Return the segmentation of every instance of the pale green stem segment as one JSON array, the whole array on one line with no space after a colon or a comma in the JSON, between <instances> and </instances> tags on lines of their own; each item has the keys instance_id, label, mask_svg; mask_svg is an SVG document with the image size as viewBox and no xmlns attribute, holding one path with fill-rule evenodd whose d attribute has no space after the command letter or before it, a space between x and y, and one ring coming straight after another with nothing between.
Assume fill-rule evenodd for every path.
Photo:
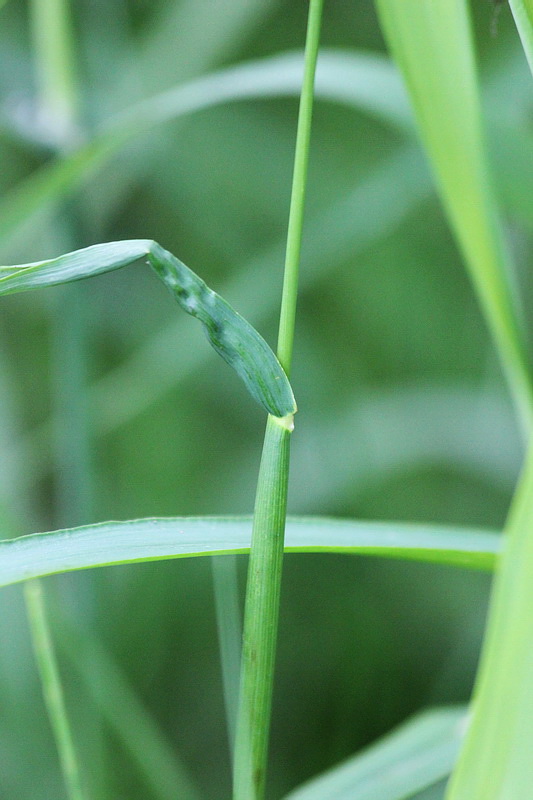
<instances>
[{"instance_id":1,"label":"pale green stem segment","mask_svg":"<svg viewBox=\"0 0 533 800\"><path fill-rule=\"evenodd\" d=\"M264 795L279 607L288 481L290 430L269 415L267 423L255 505L246 597L241 681L234 764L234 800L258 800Z\"/></svg>"},{"instance_id":2,"label":"pale green stem segment","mask_svg":"<svg viewBox=\"0 0 533 800\"><path fill-rule=\"evenodd\" d=\"M293 414L288 414L282 419L268 417L256 495L245 608L242 664L235 750L233 800L262 800L265 788L282 570L288 484L290 435L293 429ZM323 0L311 0L310 5L306 41L304 75L300 103L288 230L283 291L278 342L278 356L286 374L290 374L293 346L305 193L306 189L316 66L319 45Z\"/></svg>"},{"instance_id":3,"label":"pale green stem segment","mask_svg":"<svg viewBox=\"0 0 533 800\"><path fill-rule=\"evenodd\" d=\"M35 580L25 584L25 595L34 651L40 675L44 698L53 730L59 755L62 772L70 800L83 800L84 796L82 789L73 739L68 720L58 667L54 651L50 630L47 622L41 585L39 581Z\"/></svg>"},{"instance_id":4,"label":"pale green stem segment","mask_svg":"<svg viewBox=\"0 0 533 800\"><path fill-rule=\"evenodd\" d=\"M511 8L524 50L531 70L533 73L533 0L509 0L509 4Z\"/></svg>"},{"instance_id":5,"label":"pale green stem segment","mask_svg":"<svg viewBox=\"0 0 533 800\"><path fill-rule=\"evenodd\" d=\"M518 301L512 279L512 262L506 246L491 184L482 130L480 104L470 24L466 0L433 0L429 3L418 0L376 0L382 26L391 50L403 74L410 93L420 132L436 176L443 202L468 268L526 430L530 430L533 423L533 390L530 359Z\"/></svg>"},{"instance_id":6,"label":"pale green stem segment","mask_svg":"<svg viewBox=\"0 0 533 800\"><path fill-rule=\"evenodd\" d=\"M533 606L533 447L530 447L526 465L512 505L505 534L503 554L497 568L481 662L474 693L473 716L465 744L447 794L447 800L511 800L530 797L533 784L533 759L531 755L531 726L533 718L533 641L532 630Z\"/></svg>"},{"instance_id":7,"label":"pale green stem segment","mask_svg":"<svg viewBox=\"0 0 533 800\"><path fill-rule=\"evenodd\" d=\"M279 418L296 413L296 406L290 383L278 360L266 342L249 323L245 320L224 300L207 286L196 274L170 253L151 240L129 240L120 242L96 245L66 254L54 259L20 266L0 268L0 273L7 272L0 280L0 296L42 287L66 283L114 270L145 258L170 291L183 310L200 320L212 347L238 373L254 398L272 415Z\"/></svg>"},{"instance_id":8,"label":"pale green stem segment","mask_svg":"<svg viewBox=\"0 0 533 800\"><path fill-rule=\"evenodd\" d=\"M31 9L34 48L36 60L39 97L40 121L46 133L59 148L76 141L78 100L76 81L73 37L72 33L70 4L69 0L32 0Z\"/></svg>"},{"instance_id":9,"label":"pale green stem segment","mask_svg":"<svg viewBox=\"0 0 533 800\"><path fill-rule=\"evenodd\" d=\"M78 95L76 87L75 63L70 0L31 0L30 6L35 65L38 88L37 105L37 121L40 134L59 151L65 151L75 145L78 138L77 128ZM83 797L75 751L64 701L60 677L55 658L50 632L47 625L44 590L39 582L26 584L25 599L31 635L39 669L45 702L54 732L65 783L71 800L77 800ZM80 366L78 343L69 342L72 346L68 353L75 356L66 362ZM63 303L63 322L75 320L70 303ZM83 463L82 449L74 448L74 463ZM82 394L75 394L72 407L74 415L82 400ZM59 344L56 325L55 345ZM67 385L72 385L72 372Z\"/></svg>"}]
</instances>

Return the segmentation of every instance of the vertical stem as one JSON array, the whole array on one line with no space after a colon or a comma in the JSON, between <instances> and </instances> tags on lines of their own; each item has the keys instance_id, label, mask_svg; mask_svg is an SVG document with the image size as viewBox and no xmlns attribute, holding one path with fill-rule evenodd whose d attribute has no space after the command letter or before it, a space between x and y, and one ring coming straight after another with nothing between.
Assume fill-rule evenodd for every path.
<instances>
[{"instance_id":1,"label":"vertical stem","mask_svg":"<svg viewBox=\"0 0 533 800\"><path fill-rule=\"evenodd\" d=\"M68 140L75 134L78 106L78 100L76 87L74 50L69 0L32 0L31 11L35 57L37 64L37 78L39 97L39 107L41 119L59 146L68 145Z\"/></svg>"},{"instance_id":2,"label":"vertical stem","mask_svg":"<svg viewBox=\"0 0 533 800\"><path fill-rule=\"evenodd\" d=\"M84 800L73 740L68 720L58 667L54 651L49 627L47 622L41 581L35 580L25 584L25 597L35 655L40 675L44 698L57 744L64 779L70 800Z\"/></svg>"},{"instance_id":3,"label":"vertical stem","mask_svg":"<svg viewBox=\"0 0 533 800\"><path fill-rule=\"evenodd\" d=\"M294 337L300 258L303 226L304 206L307 178L314 93L314 82L319 45L323 0L311 0L309 15L306 45L304 75L300 102L297 133L291 198L288 227L284 279L278 340L278 357L288 376L290 375Z\"/></svg>"},{"instance_id":4,"label":"vertical stem","mask_svg":"<svg viewBox=\"0 0 533 800\"><path fill-rule=\"evenodd\" d=\"M240 650L242 635L241 613L239 603L237 556L212 556L211 564L219 649L222 672L224 698L230 754L234 753L235 735L239 688Z\"/></svg>"},{"instance_id":5,"label":"vertical stem","mask_svg":"<svg viewBox=\"0 0 533 800\"><path fill-rule=\"evenodd\" d=\"M77 123L77 100L74 53L69 0L33 0L30 4L37 77L39 114L42 124L59 151L68 149L76 137ZM43 589L39 582L34 581L25 586L26 606L34 650L40 675L44 698L56 742L64 781L71 800L83 800L79 768L71 730L66 710L51 634L46 617ZM56 327L55 342L70 340L70 331L64 331L64 325L58 326L57 317L54 321ZM74 416L63 427L76 429L79 416L74 410ZM62 307L67 309L66 315L75 313L68 298L63 298ZM82 458L81 472L85 466L84 455L86 448L78 448L78 441L75 451ZM80 365L79 346L71 357ZM80 462L75 453L71 459L79 466ZM81 515L85 517L83 508L77 508Z\"/></svg>"},{"instance_id":6,"label":"vertical stem","mask_svg":"<svg viewBox=\"0 0 533 800\"><path fill-rule=\"evenodd\" d=\"M288 484L290 435L293 429L293 417L277 418L268 416L257 487L246 597L240 691L234 763L234 800L261 800L264 795L273 686L273 680L278 623ZM318 52L323 0L311 0L308 20L304 74L300 104L287 242L287 248L278 345L278 356L288 375L291 368L298 283L298 279L314 90L314 79Z\"/></svg>"}]
</instances>

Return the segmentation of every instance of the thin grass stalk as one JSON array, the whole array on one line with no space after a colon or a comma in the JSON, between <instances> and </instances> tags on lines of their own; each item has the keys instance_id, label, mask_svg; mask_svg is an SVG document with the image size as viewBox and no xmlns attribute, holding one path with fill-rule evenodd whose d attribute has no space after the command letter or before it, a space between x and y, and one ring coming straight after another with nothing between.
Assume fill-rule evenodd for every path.
<instances>
[{"instance_id":1,"label":"thin grass stalk","mask_svg":"<svg viewBox=\"0 0 533 800\"><path fill-rule=\"evenodd\" d=\"M104 647L86 631L81 631L71 624L59 610L61 624L58 633L58 646L77 672L89 695L102 716L134 763L150 791L150 797L159 800L201 800L201 795L187 769L155 721L144 707L117 663Z\"/></svg>"},{"instance_id":2,"label":"thin grass stalk","mask_svg":"<svg viewBox=\"0 0 533 800\"><path fill-rule=\"evenodd\" d=\"M242 625L238 586L238 564L236 556L214 556L211 560L211 564L218 642L222 674L224 701L229 748L232 759L234 750L239 689L239 679L242 633Z\"/></svg>"},{"instance_id":3,"label":"thin grass stalk","mask_svg":"<svg viewBox=\"0 0 533 800\"><path fill-rule=\"evenodd\" d=\"M76 137L78 110L78 98L70 4L69 0L32 0L31 7L32 34L35 58L37 63L37 77L39 121L56 146L63 147L73 144Z\"/></svg>"},{"instance_id":4,"label":"thin grass stalk","mask_svg":"<svg viewBox=\"0 0 533 800\"><path fill-rule=\"evenodd\" d=\"M58 150L67 150L75 142L78 99L76 88L75 64L69 0L33 0L31 10L38 88L38 103L41 125ZM79 767L62 691L60 677L56 662L51 633L47 623L43 590L39 583L33 582L26 587L25 600L33 646L39 670L45 702L54 734L64 781L71 800L83 800ZM83 358L79 345L79 337L72 338L73 314L79 315L68 301L62 303L60 314L64 317L60 324L54 319L54 341L57 349L66 340L74 345L70 352L68 376L61 369L59 384L71 386L73 374L77 377L83 375ZM69 460L85 485L82 490L77 482L72 501L78 520L84 520L88 465L84 457L87 451L85 430L82 426L80 441L76 443L80 448L67 444L65 448L70 450ZM63 434L70 428L75 429L83 414L83 387L77 379L75 388L68 395L74 404L68 406L69 422L65 422L63 414L59 415ZM66 493L62 493L64 510L71 510ZM84 323L76 320L76 326ZM65 321L69 330L65 331Z\"/></svg>"},{"instance_id":5,"label":"thin grass stalk","mask_svg":"<svg viewBox=\"0 0 533 800\"><path fill-rule=\"evenodd\" d=\"M278 357L289 379L291 369L295 324L304 211L314 96L314 83L318 53L323 4L324 0L311 0L305 55L305 63L298 122L291 199L289 215L287 241L278 342Z\"/></svg>"},{"instance_id":6,"label":"thin grass stalk","mask_svg":"<svg viewBox=\"0 0 533 800\"><path fill-rule=\"evenodd\" d=\"M68 720L60 676L47 619L41 581L34 580L25 584L24 592L34 651L39 671L44 698L58 749L62 772L70 800L84 800L79 769L73 739Z\"/></svg>"},{"instance_id":7,"label":"thin grass stalk","mask_svg":"<svg viewBox=\"0 0 533 800\"><path fill-rule=\"evenodd\" d=\"M290 438L293 428L293 416L278 418L268 416L257 487L245 607L242 665L234 764L233 800L262 800L265 788L281 583L290 455ZM299 112L289 219L278 345L278 357L288 376L292 360L305 194L306 190L315 75L319 45L323 0L311 0L307 28L304 74Z\"/></svg>"}]
</instances>

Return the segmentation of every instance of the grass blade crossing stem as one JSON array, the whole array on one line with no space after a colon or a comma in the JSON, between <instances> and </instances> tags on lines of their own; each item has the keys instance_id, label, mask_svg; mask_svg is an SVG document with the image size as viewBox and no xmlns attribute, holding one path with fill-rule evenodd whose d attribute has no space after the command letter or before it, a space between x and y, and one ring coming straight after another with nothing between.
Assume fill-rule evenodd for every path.
<instances>
[{"instance_id":1,"label":"grass blade crossing stem","mask_svg":"<svg viewBox=\"0 0 533 800\"><path fill-rule=\"evenodd\" d=\"M0 587L43 576L76 570L105 566L146 562L165 559L248 553L250 548L251 517L173 517L99 523L81 527L28 535L0 542ZM365 555L447 565L476 570L492 570L499 555L501 536L494 531L392 522L374 522L317 517L288 517L284 551L292 553L328 553Z\"/></svg>"}]
</instances>

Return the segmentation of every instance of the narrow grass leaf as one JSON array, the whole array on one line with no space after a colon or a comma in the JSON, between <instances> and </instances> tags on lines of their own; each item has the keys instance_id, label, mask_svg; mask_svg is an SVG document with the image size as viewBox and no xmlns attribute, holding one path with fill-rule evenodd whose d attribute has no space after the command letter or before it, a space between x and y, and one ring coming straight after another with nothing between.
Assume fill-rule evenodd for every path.
<instances>
[{"instance_id":1,"label":"narrow grass leaf","mask_svg":"<svg viewBox=\"0 0 533 800\"><path fill-rule=\"evenodd\" d=\"M520 37L530 68L533 73L533 0L509 0L509 4L511 8Z\"/></svg>"},{"instance_id":2,"label":"narrow grass leaf","mask_svg":"<svg viewBox=\"0 0 533 800\"><path fill-rule=\"evenodd\" d=\"M144 257L170 291L182 309L200 320L211 346L241 377L252 396L274 416L281 418L294 414L296 409L293 393L286 375L270 347L251 325L232 309L230 305L208 287L196 274L170 253L151 240L131 240L92 246L48 260L7 268L11 272L0 279L0 296L76 281L123 267Z\"/></svg>"},{"instance_id":3,"label":"narrow grass leaf","mask_svg":"<svg viewBox=\"0 0 533 800\"><path fill-rule=\"evenodd\" d=\"M511 275L512 269L492 191L481 126L480 103L466 0L435 0L430 3L421 3L417 0L376 0L383 29L391 50L403 74L411 96L419 129L435 173L443 202L469 270L518 407L527 426L533 422L533 392L528 351Z\"/></svg>"},{"instance_id":4,"label":"narrow grass leaf","mask_svg":"<svg viewBox=\"0 0 533 800\"><path fill-rule=\"evenodd\" d=\"M532 535L533 505L533 448L530 448L527 462L512 505L505 534L505 544L495 580L480 667L474 693L472 721L461 756L447 796L448 800L504 800L530 797L533 783L533 760L531 756L531 722L533 718L533 639L531 625L533 614L533 539Z\"/></svg>"},{"instance_id":5,"label":"narrow grass leaf","mask_svg":"<svg viewBox=\"0 0 533 800\"><path fill-rule=\"evenodd\" d=\"M182 517L110 522L20 537L0 542L0 587L35 577L100 566L195 556L249 552L251 533L251 517L224 517L192 518ZM482 570L493 569L499 550L499 536L495 532L477 529L342 520L314 517L288 518L286 534L285 551L296 553L326 553L355 554L412 560Z\"/></svg>"},{"instance_id":6,"label":"narrow grass leaf","mask_svg":"<svg viewBox=\"0 0 533 800\"><path fill-rule=\"evenodd\" d=\"M285 800L404 800L429 787L448 775L452 769L458 754L466 725L466 711L462 706L429 710L414 717L355 756L305 784L287 795Z\"/></svg>"},{"instance_id":7,"label":"narrow grass leaf","mask_svg":"<svg viewBox=\"0 0 533 800\"><path fill-rule=\"evenodd\" d=\"M154 797L160 800L199 800L200 794L183 764L128 682L126 677L104 647L85 630L79 633L62 617L58 629L58 643L80 677L97 709L135 763Z\"/></svg>"},{"instance_id":8,"label":"narrow grass leaf","mask_svg":"<svg viewBox=\"0 0 533 800\"><path fill-rule=\"evenodd\" d=\"M41 584L36 580L25 585L25 595L33 647L39 671L45 703L53 730L66 789L70 800L84 800L79 767L71 729L67 714L59 671L45 609Z\"/></svg>"}]
</instances>

